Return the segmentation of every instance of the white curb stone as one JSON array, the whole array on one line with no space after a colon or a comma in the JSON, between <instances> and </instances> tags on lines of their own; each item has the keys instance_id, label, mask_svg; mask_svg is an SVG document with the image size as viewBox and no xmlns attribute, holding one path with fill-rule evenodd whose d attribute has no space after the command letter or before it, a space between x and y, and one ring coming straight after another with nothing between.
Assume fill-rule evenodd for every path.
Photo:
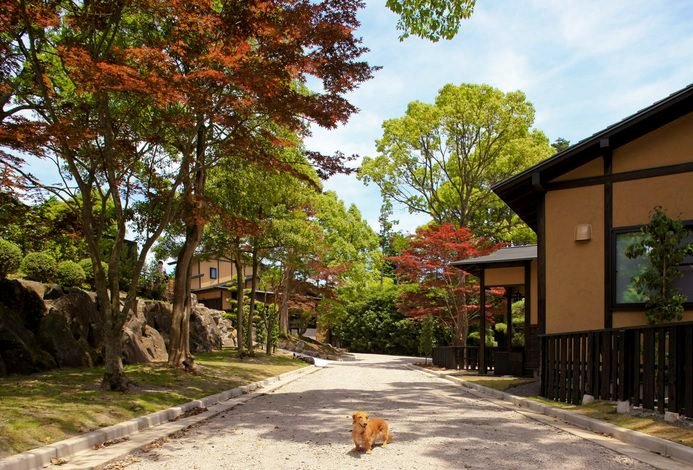
<instances>
[{"instance_id":1,"label":"white curb stone","mask_svg":"<svg viewBox=\"0 0 693 470\"><path fill-rule=\"evenodd\" d=\"M501 401L510 403L520 408L526 408L540 414L556 418L571 425L594 432L614 437L621 441L651 452L680 461L673 464L672 469L693 468L693 448L635 431L619 427L606 422L580 415L539 403L535 401L513 395L450 376L446 374L429 371L413 366L409 366L421 372L439 377L456 384L477 392L481 396L492 397Z\"/></svg>"},{"instance_id":2,"label":"white curb stone","mask_svg":"<svg viewBox=\"0 0 693 470\"><path fill-rule=\"evenodd\" d=\"M626 414L631 412L632 408L630 403L631 402L627 400L625 401L617 401L616 404L616 412L620 414Z\"/></svg>"}]
</instances>

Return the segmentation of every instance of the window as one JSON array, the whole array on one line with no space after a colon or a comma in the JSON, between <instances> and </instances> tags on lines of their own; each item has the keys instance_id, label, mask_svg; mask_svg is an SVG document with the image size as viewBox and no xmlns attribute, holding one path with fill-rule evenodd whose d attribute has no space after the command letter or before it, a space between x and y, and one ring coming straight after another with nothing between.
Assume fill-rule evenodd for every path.
<instances>
[{"instance_id":1,"label":"window","mask_svg":"<svg viewBox=\"0 0 693 470\"><path fill-rule=\"evenodd\" d=\"M633 285L633 278L638 276L642 272L649 262L645 256L630 260L625 254L626 248L641 237L639 229L615 230L615 288L614 293L616 305L637 305L642 304L646 301L635 289ZM693 255L685 258L679 266L683 275L681 279L676 281L675 286L686 296L688 302L693 302ZM693 230L686 239L685 243L693 243ZM687 224L688 229L693 229L693 225Z\"/></svg>"},{"instance_id":2,"label":"window","mask_svg":"<svg viewBox=\"0 0 693 470\"><path fill-rule=\"evenodd\" d=\"M210 267L210 279L217 279L217 268L213 267Z\"/></svg>"}]
</instances>

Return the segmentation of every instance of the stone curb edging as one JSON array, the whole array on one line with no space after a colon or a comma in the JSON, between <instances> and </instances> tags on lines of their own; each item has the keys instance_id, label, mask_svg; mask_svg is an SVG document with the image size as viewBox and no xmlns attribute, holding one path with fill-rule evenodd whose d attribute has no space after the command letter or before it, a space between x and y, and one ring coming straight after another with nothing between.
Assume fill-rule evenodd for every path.
<instances>
[{"instance_id":1,"label":"stone curb edging","mask_svg":"<svg viewBox=\"0 0 693 470\"><path fill-rule=\"evenodd\" d=\"M438 377L493 398L510 403L520 408L525 408L534 412L558 419L564 422L586 430L611 436L621 441L660 455L674 459L688 464L693 463L693 448L692 448L643 433L627 429L599 420L549 406L541 403L460 379L445 374L426 370L416 366L409 366L421 372Z\"/></svg>"},{"instance_id":2,"label":"stone curb edging","mask_svg":"<svg viewBox=\"0 0 693 470\"><path fill-rule=\"evenodd\" d=\"M80 452L92 449L105 443L126 437L132 434L169 422L174 421L186 413L196 409L203 409L239 396L250 393L258 389L276 382L297 378L308 373L315 371L316 367L302 367L302 368L238 387L173 407L136 418L110 426L8 457L0 460L0 470L28 470L40 468L51 463L51 459L64 459Z\"/></svg>"}]
</instances>

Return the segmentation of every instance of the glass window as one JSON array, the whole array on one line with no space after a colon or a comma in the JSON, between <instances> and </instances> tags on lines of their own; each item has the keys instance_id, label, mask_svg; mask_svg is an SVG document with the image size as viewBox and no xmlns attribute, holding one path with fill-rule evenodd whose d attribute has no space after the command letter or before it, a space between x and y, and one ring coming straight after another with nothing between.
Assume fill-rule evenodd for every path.
<instances>
[{"instance_id":1,"label":"glass window","mask_svg":"<svg viewBox=\"0 0 693 470\"><path fill-rule=\"evenodd\" d=\"M210 279L217 279L217 268L214 267L210 267Z\"/></svg>"},{"instance_id":2,"label":"glass window","mask_svg":"<svg viewBox=\"0 0 693 470\"><path fill-rule=\"evenodd\" d=\"M615 239L616 256L615 269L615 300L616 304L637 304L644 303L645 299L636 290L633 285L633 279L637 277L645 268L649 262L645 256L633 259L628 258L625 253L627 247L638 240L642 236L639 231L617 233ZM676 281L675 285L683 294L687 296L689 302L693 302L693 256L689 256L684 259L680 266L683 276L682 278ZM686 243L693 243L693 232L687 238Z\"/></svg>"}]
</instances>

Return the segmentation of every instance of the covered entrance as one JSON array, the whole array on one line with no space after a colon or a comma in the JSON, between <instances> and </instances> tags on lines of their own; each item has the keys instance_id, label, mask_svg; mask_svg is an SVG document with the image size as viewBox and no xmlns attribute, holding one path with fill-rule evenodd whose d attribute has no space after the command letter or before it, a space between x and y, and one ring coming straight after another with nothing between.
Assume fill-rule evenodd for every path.
<instances>
[{"instance_id":1,"label":"covered entrance","mask_svg":"<svg viewBox=\"0 0 693 470\"><path fill-rule=\"evenodd\" d=\"M528 375L538 373L539 365L539 346L538 333L539 329L536 303L537 289L537 249L535 245L502 248L491 254L486 256L457 261L450 264L478 278L480 286L480 337L478 353L478 372L486 375L493 364L494 371L499 374ZM504 287L507 307L505 314L507 328L506 335L507 343L492 351L486 346L483 333L487 327L486 310L488 288ZM512 317L512 302L524 298L524 346L512 347L513 330Z\"/></svg>"}]
</instances>

